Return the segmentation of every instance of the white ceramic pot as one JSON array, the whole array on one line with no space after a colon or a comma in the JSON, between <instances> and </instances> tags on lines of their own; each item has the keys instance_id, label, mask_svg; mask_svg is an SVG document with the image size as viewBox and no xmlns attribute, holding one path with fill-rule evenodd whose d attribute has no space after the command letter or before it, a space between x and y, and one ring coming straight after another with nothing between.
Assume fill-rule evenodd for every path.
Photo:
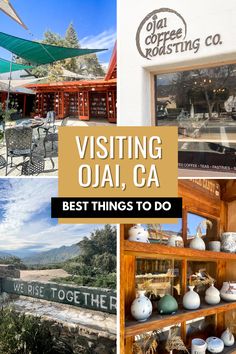
<instances>
[{"instance_id":1,"label":"white ceramic pot","mask_svg":"<svg viewBox=\"0 0 236 354\"><path fill-rule=\"evenodd\" d=\"M221 242L219 241L210 241L208 245L209 250L215 252L220 252L221 250Z\"/></svg>"},{"instance_id":2,"label":"white ceramic pot","mask_svg":"<svg viewBox=\"0 0 236 354\"><path fill-rule=\"evenodd\" d=\"M223 300L226 301L236 301L236 282L224 282L222 287L220 291L220 295Z\"/></svg>"},{"instance_id":3,"label":"white ceramic pot","mask_svg":"<svg viewBox=\"0 0 236 354\"><path fill-rule=\"evenodd\" d=\"M149 235L148 231L144 229L141 225L142 224L137 224L129 229L128 234L129 235L128 240L134 242L138 242L149 243L148 237Z\"/></svg>"},{"instance_id":4,"label":"white ceramic pot","mask_svg":"<svg viewBox=\"0 0 236 354\"><path fill-rule=\"evenodd\" d=\"M205 243L199 235L197 234L195 238L191 240L190 244L190 248L203 251L206 249Z\"/></svg>"},{"instance_id":5,"label":"white ceramic pot","mask_svg":"<svg viewBox=\"0 0 236 354\"><path fill-rule=\"evenodd\" d=\"M131 306L131 313L132 315L137 321L142 322L146 321L151 315L152 313L152 304L150 300L145 296L145 291L138 291L137 296L137 297L133 302Z\"/></svg>"},{"instance_id":6,"label":"white ceramic pot","mask_svg":"<svg viewBox=\"0 0 236 354\"><path fill-rule=\"evenodd\" d=\"M216 337L210 337L206 339L207 347L207 348L209 352L214 353L221 353L223 351L224 347L224 343L220 338Z\"/></svg>"},{"instance_id":7,"label":"white ceramic pot","mask_svg":"<svg viewBox=\"0 0 236 354\"><path fill-rule=\"evenodd\" d=\"M231 253L235 253L236 251L236 233L234 232L224 232L226 233L222 233L221 238L221 250L224 252Z\"/></svg>"},{"instance_id":8,"label":"white ceramic pot","mask_svg":"<svg viewBox=\"0 0 236 354\"><path fill-rule=\"evenodd\" d=\"M216 288L215 288L214 284L210 284L212 285L206 290L205 295L205 299L206 303L211 305L215 305L219 303L221 299L220 298L220 291Z\"/></svg>"},{"instance_id":9,"label":"white ceramic pot","mask_svg":"<svg viewBox=\"0 0 236 354\"><path fill-rule=\"evenodd\" d=\"M225 346L233 346L235 342L235 340L234 336L231 331L230 331L228 327L222 334L221 336L221 340L223 340Z\"/></svg>"},{"instance_id":10,"label":"white ceramic pot","mask_svg":"<svg viewBox=\"0 0 236 354\"><path fill-rule=\"evenodd\" d=\"M201 339L196 338L192 340L191 347L191 354L205 354L206 352L207 347L207 343L202 339Z\"/></svg>"},{"instance_id":11,"label":"white ceramic pot","mask_svg":"<svg viewBox=\"0 0 236 354\"><path fill-rule=\"evenodd\" d=\"M184 246L183 238L181 236L177 235L171 235L168 240L168 246L176 247L181 248L185 247Z\"/></svg>"},{"instance_id":12,"label":"white ceramic pot","mask_svg":"<svg viewBox=\"0 0 236 354\"><path fill-rule=\"evenodd\" d=\"M192 310L198 309L200 306L200 298L198 294L194 290L194 286L189 286L189 291L184 295L183 300L183 305L185 309Z\"/></svg>"}]
</instances>

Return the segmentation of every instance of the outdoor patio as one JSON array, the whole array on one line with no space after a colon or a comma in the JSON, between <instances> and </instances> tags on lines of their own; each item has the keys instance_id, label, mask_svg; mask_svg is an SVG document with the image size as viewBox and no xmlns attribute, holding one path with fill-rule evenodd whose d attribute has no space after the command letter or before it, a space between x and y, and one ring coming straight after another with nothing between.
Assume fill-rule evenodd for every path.
<instances>
[{"instance_id":1,"label":"outdoor patio","mask_svg":"<svg viewBox=\"0 0 236 354\"><path fill-rule=\"evenodd\" d=\"M46 157L44 157L45 152L43 142L46 134L42 131L40 131L40 140L38 134L37 129L33 129L33 145L32 158L33 164L28 164L29 160L28 156L25 160L25 164L22 156L18 157L14 157L13 162L13 167L10 166L10 158L8 161L8 171L7 176L11 177L22 176L28 176L32 175L37 176L57 176L58 172L58 142L56 141L53 142L53 149L50 141L46 143ZM110 124L107 120L99 120L80 121L74 118L69 118L65 126L71 127L98 126L115 126L114 124ZM6 176L6 167L4 163L6 159L6 143L5 138L0 144L0 176ZM58 131L58 127L62 125L61 124L62 120L56 120L55 124L56 128L55 135Z\"/></svg>"}]
</instances>

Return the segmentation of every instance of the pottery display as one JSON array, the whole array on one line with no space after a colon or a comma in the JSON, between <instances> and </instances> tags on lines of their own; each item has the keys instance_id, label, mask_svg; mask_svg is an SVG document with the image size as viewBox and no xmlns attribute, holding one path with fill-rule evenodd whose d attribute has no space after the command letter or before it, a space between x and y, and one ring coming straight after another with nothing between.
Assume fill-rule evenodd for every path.
<instances>
[{"instance_id":1,"label":"pottery display","mask_svg":"<svg viewBox=\"0 0 236 354\"><path fill-rule=\"evenodd\" d=\"M181 236L177 235L171 235L168 240L168 246L176 247L181 248L185 247L184 246L183 238Z\"/></svg>"},{"instance_id":2,"label":"pottery display","mask_svg":"<svg viewBox=\"0 0 236 354\"><path fill-rule=\"evenodd\" d=\"M168 294L164 296L159 300L157 307L159 313L162 314L172 314L176 312L177 312L178 308L178 304L175 298L172 296Z\"/></svg>"},{"instance_id":3,"label":"pottery display","mask_svg":"<svg viewBox=\"0 0 236 354\"><path fill-rule=\"evenodd\" d=\"M200 306L200 298L198 294L194 291L194 287L196 286L189 286L189 291L186 293L185 294L183 298L183 306L185 309L192 310L198 309Z\"/></svg>"},{"instance_id":4,"label":"pottery display","mask_svg":"<svg viewBox=\"0 0 236 354\"><path fill-rule=\"evenodd\" d=\"M220 252L221 250L221 242L219 241L210 241L208 245L208 249L211 251L216 252Z\"/></svg>"},{"instance_id":5,"label":"pottery display","mask_svg":"<svg viewBox=\"0 0 236 354\"><path fill-rule=\"evenodd\" d=\"M138 291L137 296L137 297L133 302L131 306L131 313L132 315L137 321L142 322L146 321L151 315L152 313L152 304L150 300L145 296L145 291Z\"/></svg>"},{"instance_id":6,"label":"pottery display","mask_svg":"<svg viewBox=\"0 0 236 354\"><path fill-rule=\"evenodd\" d=\"M202 250L202 251L206 249L205 243L202 239L198 233L197 234L194 239L191 240L189 248L190 247L192 249L201 250Z\"/></svg>"},{"instance_id":7,"label":"pottery display","mask_svg":"<svg viewBox=\"0 0 236 354\"><path fill-rule=\"evenodd\" d=\"M220 295L223 300L226 301L236 301L236 282L224 282L222 287L220 291Z\"/></svg>"},{"instance_id":8,"label":"pottery display","mask_svg":"<svg viewBox=\"0 0 236 354\"><path fill-rule=\"evenodd\" d=\"M221 250L224 252L231 253L235 253L236 251L236 233L234 232L224 232L226 233L222 233L221 238Z\"/></svg>"},{"instance_id":9,"label":"pottery display","mask_svg":"<svg viewBox=\"0 0 236 354\"><path fill-rule=\"evenodd\" d=\"M223 351L224 347L224 343L220 338L216 337L210 337L206 339L207 346L207 350L212 353L221 353Z\"/></svg>"},{"instance_id":10,"label":"pottery display","mask_svg":"<svg viewBox=\"0 0 236 354\"><path fill-rule=\"evenodd\" d=\"M206 353L207 345L207 343L202 339L196 338L192 340L191 347L191 354L204 354Z\"/></svg>"},{"instance_id":11,"label":"pottery display","mask_svg":"<svg viewBox=\"0 0 236 354\"><path fill-rule=\"evenodd\" d=\"M220 291L213 285L215 284L211 284L211 286L206 290L205 295L205 300L207 304L214 305L218 304L221 301L220 296Z\"/></svg>"},{"instance_id":12,"label":"pottery display","mask_svg":"<svg viewBox=\"0 0 236 354\"><path fill-rule=\"evenodd\" d=\"M150 241L148 239L149 234L147 230L144 229L141 225L142 224L137 224L129 229L128 234L129 235L128 240L134 242L138 242L149 243Z\"/></svg>"},{"instance_id":13,"label":"pottery display","mask_svg":"<svg viewBox=\"0 0 236 354\"><path fill-rule=\"evenodd\" d=\"M235 340L234 336L231 331L230 331L228 327L222 334L221 336L221 340L223 341L225 346L233 346L235 342Z\"/></svg>"}]
</instances>

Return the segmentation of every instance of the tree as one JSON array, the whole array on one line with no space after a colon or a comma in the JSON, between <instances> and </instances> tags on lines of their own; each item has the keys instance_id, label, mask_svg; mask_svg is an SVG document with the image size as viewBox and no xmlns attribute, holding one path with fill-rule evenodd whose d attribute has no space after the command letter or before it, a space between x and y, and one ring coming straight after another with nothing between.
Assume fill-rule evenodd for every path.
<instances>
[{"instance_id":1,"label":"tree","mask_svg":"<svg viewBox=\"0 0 236 354\"><path fill-rule=\"evenodd\" d=\"M63 69L82 75L91 75L97 77L104 76L105 74L104 70L99 62L96 54L87 55L75 58L70 58L47 65L42 65L34 68L29 71L37 77L48 77L48 81L60 81L67 80L69 79L63 76ZM67 29L64 37L49 30L44 33L44 37L41 42L45 44L67 47L74 48L80 48L80 45L77 33L72 23L71 22ZM22 64L28 64L26 61L20 58L16 58L15 61Z\"/></svg>"},{"instance_id":2,"label":"tree","mask_svg":"<svg viewBox=\"0 0 236 354\"><path fill-rule=\"evenodd\" d=\"M210 119L212 118L214 109L219 109L220 103L224 102L227 98L229 94L229 89L227 86L228 81L235 67L234 65L226 65L228 66L223 66L205 69L202 69L191 71L182 72L177 75L177 80L172 81L176 86L177 97L176 98L177 105L181 106L180 102L182 102L182 107L187 105L191 103L205 102L207 107Z\"/></svg>"},{"instance_id":3,"label":"tree","mask_svg":"<svg viewBox=\"0 0 236 354\"><path fill-rule=\"evenodd\" d=\"M93 257L97 255L102 255L106 253L116 255L116 240L117 242L116 229L112 225L106 224L103 229L98 229L91 233L90 237L86 237L81 241L79 243L80 250L81 252L81 256L84 256L84 260L90 263L93 261Z\"/></svg>"},{"instance_id":4,"label":"tree","mask_svg":"<svg viewBox=\"0 0 236 354\"><path fill-rule=\"evenodd\" d=\"M81 285L98 286L105 286L115 288L116 280L116 247L117 241L116 228L111 225L105 225L104 228L95 230L89 237L86 237L78 243L80 250L80 255L66 262L63 268L69 273L73 276L69 277L68 280Z\"/></svg>"}]
</instances>

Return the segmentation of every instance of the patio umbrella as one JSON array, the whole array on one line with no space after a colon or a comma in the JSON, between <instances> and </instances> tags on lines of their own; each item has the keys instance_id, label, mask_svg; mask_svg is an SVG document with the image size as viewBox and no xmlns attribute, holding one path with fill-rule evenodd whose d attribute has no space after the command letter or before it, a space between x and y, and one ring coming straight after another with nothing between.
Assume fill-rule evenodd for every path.
<instances>
[{"instance_id":1,"label":"patio umbrella","mask_svg":"<svg viewBox=\"0 0 236 354\"><path fill-rule=\"evenodd\" d=\"M13 7L10 2L10 0L0 0L0 10L3 11L3 12L14 20L24 28L27 29L26 25L24 24L18 15Z\"/></svg>"}]
</instances>

